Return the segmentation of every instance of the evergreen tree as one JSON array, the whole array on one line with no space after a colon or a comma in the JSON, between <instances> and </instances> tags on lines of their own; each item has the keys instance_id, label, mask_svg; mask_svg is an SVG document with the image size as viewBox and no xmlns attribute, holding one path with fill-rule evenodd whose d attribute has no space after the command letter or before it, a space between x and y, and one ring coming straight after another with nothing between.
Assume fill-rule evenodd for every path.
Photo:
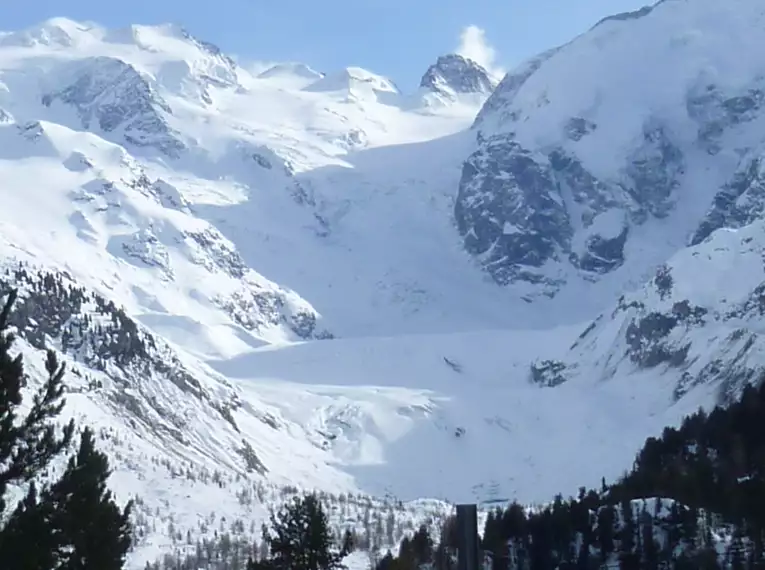
<instances>
[{"instance_id":1,"label":"evergreen tree","mask_svg":"<svg viewBox=\"0 0 765 570\"><path fill-rule=\"evenodd\" d=\"M607 562L611 554L614 550L614 539L613 532L615 521L615 512L613 507L609 505L602 508L598 514L598 530L599 548L603 563Z\"/></svg>"},{"instance_id":2,"label":"evergreen tree","mask_svg":"<svg viewBox=\"0 0 765 570\"><path fill-rule=\"evenodd\" d=\"M334 547L327 517L319 500L315 493L303 496L299 496L283 506L278 512L272 513L270 518L271 528L263 527L263 541L269 546L270 558L255 563L255 568L268 568L276 570L332 570L345 568L342 561L352 551L353 545L351 532L346 532L340 549Z\"/></svg>"},{"instance_id":3,"label":"evergreen tree","mask_svg":"<svg viewBox=\"0 0 765 570\"><path fill-rule=\"evenodd\" d=\"M426 526L422 525L412 537L411 544L415 562L417 566L423 565L430 562L433 558L434 544L432 539Z\"/></svg>"},{"instance_id":4,"label":"evergreen tree","mask_svg":"<svg viewBox=\"0 0 765 570\"><path fill-rule=\"evenodd\" d=\"M405 537L402 540L399 546L399 551L398 556L395 562L395 570L417 570L417 558L412 539Z\"/></svg>"},{"instance_id":5,"label":"evergreen tree","mask_svg":"<svg viewBox=\"0 0 765 570\"><path fill-rule=\"evenodd\" d=\"M0 315L0 516L7 508L6 495L10 485L28 484L26 495L5 519L0 531L0 558L3 568L30 570L119 570L132 540L128 521L129 507L121 513L104 485L109 474L107 458L95 450L92 433L86 429L81 441L80 450L58 481L39 490L34 480L43 474L53 459L69 448L74 432L74 424L71 420L58 436L54 421L64 407L63 390L64 366L59 364L53 352L48 351L46 363L47 378L42 387L34 394L31 409L21 418L18 409L22 402L22 391L27 382L21 355L10 356L14 336L8 332L9 316L17 295L12 291Z\"/></svg>"},{"instance_id":6,"label":"evergreen tree","mask_svg":"<svg viewBox=\"0 0 765 570\"><path fill-rule=\"evenodd\" d=\"M376 565L374 570L393 570L395 567L394 562L394 558L390 550L388 550L385 556L380 559Z\"/></svg>"},{"instance_id":7,"label":"evergreen tree","mask_svg":"<svg viewBox=\"0 0 765 570\"><path fill-rule=\"evenodd\" d=\"M28 482L41 473L49 464L52 459L69 447L74 431L73 421L66 426L61 437L57 437L53 421L63 409L63 384L64 366L59 366L54 353L49 350L46 364L47 380L34 396L31 409L24 418L20 418L18 409L22 402L22 390L27 382L21 353L12 358L10 352L15 339L14 335L7 332L10 313L16 298L16 291L11 291L0 315L0 517L7 507L5 497L9 485Z\"/></svg>"},{"instance_id":8,"label":"evergreen tree","mask_svg":"<svg viewBox=\"0 0 765 570\"><path fill-rule=\"evenodd\" d=\"M32 482L29 487L26 497L19 502L0 533L0 559L9 563L8 567L44 570L55 568L57 546L50 521L53 514L48 503L40 506L36 484Z\"/></svg>"},{"instance_id":9,"label":"evergreen tree","mask_svg":"<svg viewBox=\"0 0 765 570\"><path fill-rule=\"evenodd\" d=\"M622 526L619 533L620 550L619 555L619 564L620 570L639 570L640 566L640 561L638 553L636 551L636 524L631 501L625 499L622 501L621 508Z\"/></svg>"},{"instance_id":10,"label":"evergreen tree","mask_svg":"<svg viewBox=\"0 0 765 570\"><path fill-rule=\"evenodd\" d=\"M59 480L45 493L44 500L51 504L56 513L54 520L65 541L61 549L59 570L118 570L122 568L128 550L131 544L131 531L129 519L131 502L122 510L116 505L106 485L110 472L106 455L96 450L92 431L88 427L82 433L78 453L70 459L65 471Z\"/></svg>"}]
</instances>

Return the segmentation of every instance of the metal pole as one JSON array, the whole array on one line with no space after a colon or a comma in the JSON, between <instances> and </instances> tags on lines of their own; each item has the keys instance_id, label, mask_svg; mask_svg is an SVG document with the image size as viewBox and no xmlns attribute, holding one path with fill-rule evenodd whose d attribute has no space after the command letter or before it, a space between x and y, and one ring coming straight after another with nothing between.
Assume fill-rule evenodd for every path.
<instances>
[{"instance_id":1,"label":"metal pole","mask_svg":"<svg viewBox=\"0 0 765 570\"><path fill-rule=\"evenodd\" d=\"M474 504L462 504L456 506L457 519L458 570L479 570L478 534L477 523L477 506Z\"/></svg>"}]
</instances>

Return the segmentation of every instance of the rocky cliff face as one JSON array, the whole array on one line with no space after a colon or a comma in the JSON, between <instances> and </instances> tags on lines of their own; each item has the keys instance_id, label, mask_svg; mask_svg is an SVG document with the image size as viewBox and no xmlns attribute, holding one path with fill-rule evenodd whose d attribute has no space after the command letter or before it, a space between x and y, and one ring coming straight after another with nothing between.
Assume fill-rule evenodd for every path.
<instances>
[{"instance_id":1,"label":"rocky cliff face","mask_svg":"<svg viewBox=\"0 0 765 570\"><path fill-rule=\"evenodd\" d=\"M521 281L539 284L545 295L554 295L575 275L587 280L645 261L628 257L646 232L666 232L664 258L687 243L697 243L719 227L738 227L759 218L763 210L760 188L763 114L760 80L761 62L736 63L733 52L721 52L714 40L704 35L711 21L732 33L743 46L756 42L756 33L740 15L756 9L752 3L740 1L724 6L706 1L691 4L665 1L648 10L608 18L572 42L538 56L506 76L484 106L473 125L478 147L464 164L455 207L456 224L466 248L501 286ZM733 65L728 73L713 74L710 65ZM632 50L629 45L644 45L649 36L654 40L645 50Z\"/></svg>"},{"instance_id":2,"label":"rocky cliff face","mask_svg":"<svg viewBox=\"0 0 765 570\"><path fill-rule=\"evenodd\" d=\"M765 166L760 150L747 154L742 160L739 168L732 178L729 183L725 184L715 196L711 206L691 238L691 245L700 243L711 235L714 231L724 227L733 228L741 227L762 218L765 213Z\"/></svg>"},{"instance_id":3,"label":"rocky cliff face","mask_svg":"<svg viewBox=\"0 0 765 570\"><path fill-rule=\"evenodd\" d=\"M720 402L725 403L735 398L746 384L759 378L765 370L765 347L761 322L765 309L765 270L762 261L765 250L765 222L760 220L738 230L722 229L698 245L682 250L657 269L653 278L637 291L622 295L612 310L606 311L585 327L564 361L554 362L558 384L575 377L579 368L586 368L591 375L596 370L600 381L646 372L666 376L673 386L676 401L698 386L714 393ZM531 370L541 379L549 380L551 366L540 363Z\"/></svg>"},{"instance_id":4,"label":"rocky cliff face","mask_svg":"<svg viewBox=\"0 0 765 570\"><path fill-rule=\"evenodd\" d=\"M485 68L473 61L457 54L449 54L440 57L428 69L421 79L420 87L438 94L449 97L460 94L480 94L489 95L498 84Z\"/></svg>"},{"instance_id":5,"label":"rocky cliff face","mask_svg":"<svg viewBox=\"0 0 765 570\"><path fill-rule=\"evenodd\" d=\"M173 130L168 125L164 116L173 114L170 107L152 87L148 80L129 64L121 60L108 57L96 57L77 63L73 82L59 90L42 96L42 104L49 106L58 101L74 108L79 116L85 129L96 128L122 142L141 147L153 147L172 157L177 157L185 147Z\"/></svg>"}]
</instances>

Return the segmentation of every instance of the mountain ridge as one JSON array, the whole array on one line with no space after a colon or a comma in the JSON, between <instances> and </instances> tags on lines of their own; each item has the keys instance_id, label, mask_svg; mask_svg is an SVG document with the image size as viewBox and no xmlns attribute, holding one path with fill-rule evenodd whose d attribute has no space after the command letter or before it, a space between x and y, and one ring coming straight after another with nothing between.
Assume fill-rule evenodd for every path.
<instances>
[{"instance_id":1,"label":"mountain ridge","mask_svg":"<svg viewBox=\"0 0 765 570\"><path fill-rule=\"evenodd\" d=\"M446 513L448 501L539 500L620 475L646 438L697 409L734 398L764 367L759 328L763 243L758 87L746 76L732 93L697 82L667 107L684 111L673 125L637 114L610 125L603 112L619 104L604 95L594 116L564 106L551 87L570 86L571 71L556 72L583 49L581 90L568 99L585 108L611 85L586 64L622 56L602 53L600 42L625 44L659 29L656 46L686 46L700 40L686 29L707 19L744 25L730 13L755 5L744 0L727 9L703 0L694 5L666 1L639 19L612 18L566 45L551 50L510 71L491 94L482 75L476 97L432 98L433 93L402 93L384 78L358 67L320 75L294 63L254 73L175 26L136 26L120 31L56 20L0 40L0 178L6 207L0 214L0 249L8 287L70 301L70 289L94 301L82 310L38 311L23 332L25 354L52 345L84 376L72 379L71 413L85 414L120 450L114 479L145 502L143 529L158 508L164 512L130 559L136 568L173 543L165 523L197 533L219 506L258 525L268 505L249 513L237 494L258 485L297 486L414 500L435 495ZM132 366L118 359L133 330L152 337L162 350ZM108 314L117 322L87 331L82 345L78 326ZM82 349L88 343L108 351L97 358ZM691 24L675 25L685 10L695 10ZM167 361L186 372L170 379ZM429 515L414 505L412 517L422 521Z\"/></svg>"}]
</instances>

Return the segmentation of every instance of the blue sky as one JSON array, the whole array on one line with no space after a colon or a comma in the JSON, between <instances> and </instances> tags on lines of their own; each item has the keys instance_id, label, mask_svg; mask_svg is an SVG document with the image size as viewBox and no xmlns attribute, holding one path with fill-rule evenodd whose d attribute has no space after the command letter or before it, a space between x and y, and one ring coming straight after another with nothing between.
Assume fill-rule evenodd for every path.
<instances>
[{"instance_id":1,"label":"blue sky","mask_svg":"<svg viewBox=\"0 0 765 570\"><path fill-rule=\"evenodd\" d=\"M427 67L440 54L457 51L461 35L467 36L463 51L490 56L493 48L496 67L505 69L538 52L563 42L585 30L603 16L640 7L651 0L260 0L134 0L123 2L106 2L102 0L23 0L19 2L5 2L0 18L0 29L17 29L32 25L53 16L64 16L78 20L92 20L112 28L134 23L152 24L170 22L181 24L194 34L241 58L274 61L302 61L321 71L357 65L388 76L404 87L413 87ZM469 26L474 26L467 35L462 32Z\"/></svg>"}]
</instances>

